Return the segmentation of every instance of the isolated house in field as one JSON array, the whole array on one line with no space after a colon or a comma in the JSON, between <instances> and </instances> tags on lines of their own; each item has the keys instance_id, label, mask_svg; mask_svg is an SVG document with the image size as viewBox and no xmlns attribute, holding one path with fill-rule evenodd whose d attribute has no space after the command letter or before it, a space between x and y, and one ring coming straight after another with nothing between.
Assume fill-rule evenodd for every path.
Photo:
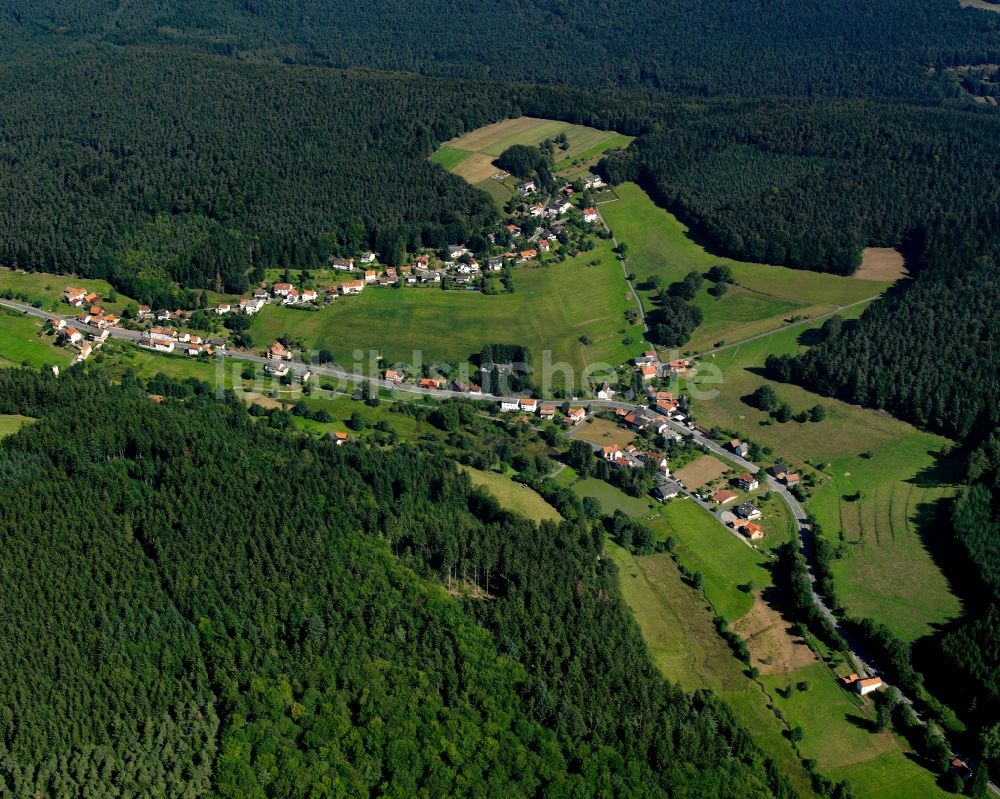
<instances>
[{"instance_id":1,"label":"isolated house in field","mask_svg":"<svg viewBox=\"0 0 1000 799\"><path fill-rule=\"evenodd\" d=\"M734 454L746 459L749 453L749 446L744 442L742 442L738 439L732 439L725 447Z\"/></svg>"},{"instance_id":2,"label":"isolated house in field","mask_svg":"<svg viewBox=\"0 0 1000 799\"><path fill-rule=\"evenodd\" d=\"M711 497L712 501L717 504L726 504L735 500L739 496L735 492L728 490L721 490L714 493Z\"/></svg>"},{"instance_id":3,"label":"isolated house in field","mask_svg":"<svg viewBox=\"0 0 1000 799\"><path fill-rule=\"evenodd\" d=\"M743 491L754 491L759 487L759 483L756 477L748 472L740 472L736 478L737 484Z\"/></svg>"},{"instance_id":4,"label":"isolated house in field","mask_svg":"<svg viewBox=\"0 0 1000 799\"><path fill-rule=\"evenodd\" d=\"M341 446L349 441L349 434L341 432L330 432L330 438L334 441L337 446Z\"/></svg>"}]
</instances>

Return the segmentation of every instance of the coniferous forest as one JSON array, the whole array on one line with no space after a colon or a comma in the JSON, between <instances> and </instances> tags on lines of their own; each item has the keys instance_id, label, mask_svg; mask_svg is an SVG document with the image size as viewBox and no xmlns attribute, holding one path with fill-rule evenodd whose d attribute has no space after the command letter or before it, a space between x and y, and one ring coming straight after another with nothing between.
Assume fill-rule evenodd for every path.
<instances>
[{"instance_id":1,"label":"coniferous forest","mask_svg":"<svg viewBox=\"0 0 1000 799\"><path fill-rule=\"evenodd\" d=\"M407 448L390 450L318 442L256 424L239 399L217 400L209 394L155 404L132 379L117 387L75 370L59 378L20 370L1 370L0 411L42 417L0 445L0 526L5 532L0 660L3 665L0 786L12 795L244 797L427 796L791 796L785 781L711 695L689 695L662 681L618 592L614 565L601 558L604 529L582 517L542 527L503 511L442 456ZM474 582L493 598L459 600L445 592L447 582Z\"/></svg>"}]
</instances>

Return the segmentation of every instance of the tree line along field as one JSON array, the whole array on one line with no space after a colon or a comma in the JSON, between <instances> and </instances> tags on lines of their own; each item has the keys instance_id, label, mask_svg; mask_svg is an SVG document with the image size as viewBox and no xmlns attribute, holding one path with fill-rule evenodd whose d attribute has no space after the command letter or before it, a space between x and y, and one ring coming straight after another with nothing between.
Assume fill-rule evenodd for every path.
<instances>
[{"instance_id":1,"label":"tree line along field","mask_svg":"<svg viewBox=\"0 0 1000 799\"><path fill-rule=\"evenodd\" d=\"M268 305L255 318L251 331L255 342L262 346L287 333L303 341L306 347L328 348L344 366L352 362L354 350L379 352L387 363L413 361L415 351L421 352L424 362L464 363L488 342L521 343L530 349L536 369L542 364L543 350L551 350L552 361L567 363L578 377L586 365L596 363L619 364L642 352L641 326L627 324L625 311L635 306L609 242L598 242L595 249L557 264L514 270L514 294L484 295L478 292L444 291L437 288L366 289L362 295L339 298L332 306L314 312ZM584 334L592 341L588 346L579 341Z\"/></svg>"},{"instance_id":2,"label":"tree line along field","mask_svg":"<svg viewBox=\"0 0 1000 799\"><path fill-rule=\"evenodd\" d=\"M623 596L631 609L657 665L667 677L688 686L709 688L720 695L769 755L777 760L805 797L812 789L797 779L801 765L770 705L779 708L789 727L802 726L805 735L799 746L803 757L815 759L821 774L850 781L859 799L946 797L931 774L910 759L906 744L890 732L870 732L871 706L842 688L827 664L811 659L797 659L787 667L760 677L760 685L751 681L715 631L704 598L682 581L667 553L637 557L609 542L605 550L618 566ZM638 512L632 498L610 486L599 495L605 514L617 509L643 519L661 538L671 534L678 543L675 552L685 568L703 573L705 595L717 612L729 618L738 632L757 599L739 589L740 584L750 579L758 590L768 587L771 579L760 554L743 545L693 502L675 500L651 514ZM595 495L587 480L572 485L581 496ZM790 637L787 624L778 623L773 635ZM793 687L804 680L810 686L803 692ZM787 698L778 693L791 685L793 689ZM751 637L749 645L753 653L757 645Z\"/></svg>"},{"instance_id":3,"label":"tree line along field","mask_svg":"<svg viewBox=\"0 0 1000 799\"><path fill-rule=\"evenodd\" d=\"M648 281L657 276L664 286L681 279L692 270L703 273L716 264L731 267L736 283L719 300L710 296L705 285L694 302L704 313L704 320L684 349L702 351L721 341L732 342L780 328L790 315L812 317L880 295L892 282L865 280L740 261L713 255L691 238L687 228L672 214L660 207L635 183L624 183L614 188L619 200L600 204L600 211L620 242L627 244L628 265L646 307L650 309L655 290Z\"/></svg>"}]
</instances>

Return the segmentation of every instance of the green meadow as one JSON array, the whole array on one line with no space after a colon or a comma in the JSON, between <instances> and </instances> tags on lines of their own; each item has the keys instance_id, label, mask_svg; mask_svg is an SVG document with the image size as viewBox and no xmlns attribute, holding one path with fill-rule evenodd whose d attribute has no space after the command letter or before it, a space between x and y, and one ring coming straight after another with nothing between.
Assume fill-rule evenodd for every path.
<instances>
[{"instance_id":1,"label":"green meadow","mask_svg":"<svg viewBox=\"0 0 1000 799\"><path fill-rule=\"evenodd\" d=\"M514 294L487 295L469 291L443 291L436 288L368 289L360 296L341 297L330 307L312 311L269 305L255 318L251 333L260 348L286 333L296 337L307 347L328 348L345 365L354 361L354 351L378 351L387 362L413 362L415 350L421 353L424 362L464 363L488 342L519 343L530 347L536 369L543 364L543 350L550 350L552 363L568 363L577 379L587 364L603 363L618 365L642 351L641 327L628 325L624 313L633 306L622 273L607 242L602 242L592 251L560 263L514 270ZM582 343L581 336L589 337L589 344Z\"/></svg>"},{"instance_id":2,"label":"green meadow","mask_svg":"<svg viewBox=\"0 0 1000 799\"><path fill-rule=\"evenodd\" d=\"M54 336L43 332L43 321L23 315L12 310L0 309L0 366L18 366L24 364L35 367L49 365L68 366L76 353L69 348L57 347L54 343Z\"/></svg>"},{"instance_id":3,"label":"green meadow","mask_svg":"<svg viewBox=\"0 0 1000 799\"><path fill-rule=\"evenodd\" d=\"M652 308L655 291L648 282L657 276L664 286L681 279L692 270L703 273L715 265L729 265L736 283L718 300L707 293L708 283L703 287L695 301L704 313L704 320L685 349L694 352L705 351L721 341L733 342L780 328L790 316L815 316L880 295L890 284L761 264L741 262L711 254L691 238L688 229L673 215L655 204L637 184L626 183L614 188L619 200L602 204L600 211L620 242L628 245L628 266L647 308Z\"/></svg>"},{"instance_id":4,"label":"green meadow","mask_svg":"<svg viewBox=\"0 0 1000 799\"><path fill-rule=\"evenodd\" d=\"M537 522L562 520L560 514L534 490L513 480L508 476L493 472L487 472L468 467L462 467L474 484L485 489L488 493L495 497L504 508Z\"/></svg>"},{"instance_id":5,"label":"green meadow","mask_svg":"<svg viewBox=\"0 0 1000 799\"><path fill-rule=\"evenodd\" d=\"M24 426L34 421L32 418L18 415L4 415L0 414L0 439L4 438L15 433Z\"/></svg>"}]
</instances>

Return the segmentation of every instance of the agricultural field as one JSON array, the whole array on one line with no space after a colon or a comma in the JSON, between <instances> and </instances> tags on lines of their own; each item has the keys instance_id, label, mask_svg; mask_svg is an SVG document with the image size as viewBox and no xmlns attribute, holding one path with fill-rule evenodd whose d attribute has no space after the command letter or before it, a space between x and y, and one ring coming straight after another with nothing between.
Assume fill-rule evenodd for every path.
<instances>
[{"instance_id":1,"label":"agricultural field","mask_svg":"<svg viewBox=\"0 0 1000 799\"><path fill-rule=\"evenodd\" d=\"M515 180L496 181L491 177L499 171L492 163L505 149L516 144L535 145L561 134L567 135L568 150L556 150L554 167L557 173L567 179L577 179L589 173L589 167L597 162L610 149L627 147L633 138L622 134L563 122L529 117L521 117L492 124L446 142L431 156L431 160L491 195L499 209L513 194Z\"/></svg>"},{"instance_id":2,"label":"agricultural field","mask_svg":"<svg viewBox=\"0 0 1000 799\"><path fill-rule=\"evenodd\" d=\"M493 472L486 472L468 467L462 467L475 485L483 488L498 500L503 507L537 522L562 520L560 514L536 492L530 488L514 481L510 477Z\"/></svg>"},{"instance_id":3,"label":"agricultural field","mask_svg":"<svg viewBox=\"0 0 1000 799\"><path fill-rule=\"evenodd\" d=\"M554 385L560 388L567 378L578 386L582 370L590 364L620 365L642 351L641 327L628 325L624 312L635 306L608 242L601 241L593 250L561 263L514 270L514 294L484 295L478 292L445 291L429 288L369 289L360 295L339 299L330 307L312 311L268 305L255 317L251 333L260 347L287 333L301 340L306 347L328 348L345 367L354 360L354 350L380 352L386 363L415 361L414 352L420 352L423 362L465 363L488 342L520 343L530 347L536 371L543 365L543 350L551 350L551 362L567 364L567 370L557 375ZM581 336L589 337L590 344L582 343Z\"/></svg>"},{"instance_id":4,"label":"agricultural field","mask_svg":"<svg viewBox=\"0 0 1000 799\"><path fill-rule=\"evenodd\" d=\"M655 527L655 523L660 517L659 504L649 496L639 497L632 497L619 489L600 479L591 477L583 479L571 484L575 493L582 498L590 496L599 501L604 515L612 515L615 510L619 510L634 518L645 520L651 527Z\"/></svg>"},{"instance_id":5,"label":"agricultural field","mask_svg":"<svg viewBox=\"0 0 1000 799\"><path fill-rule=\"evenodd\" d=\"M948 534L934 520L932 508L951 493L957 477L947 439L919 430L886 414L821 397L794 385L772 384L779 399L799 412L820 403L827 411L824 422L769 422L765 413L747 405L742 399L767 381L758 373L768 355L801 351L802 327L795 327L717 353L707 360L720 370L723 378L717 397L696 402L693 415L708 428L717 425L774 450L776 459L782 459L794 468L813 473L818 482L805 506L818 517L825 535L835 543L843 529L847 543L847 556L833 564L838 592L849 612L868 615L888 625L899 636L909 641L929 632L932 626L956 617L962 609L936 561ZM860 306L844 314L845 318L861 312Z\"/></svg>"},{"instance_id":6,"label":"agricultural field","mask_svg":"<svg viewBox=\"0 0 1000 799\"><path fill-rule=\"evenodd\" d=\"M703 310L704 320L685 349L692 352L702 352L722 341L730 343L781 328L790 316L813 317L878 296L890 285L890 281L864 280L767 265L741 262L711 254L691 238L686 227L674 216L656 205L637 184L626 183L614 188L619 200L600 205L600 211L620 242L628 245L628 270L636 276L636 285L647 308L653 307L652 299L655 292L649 281L657 276L664 286L681 279L692 270L703 273L715 265L729 265L736 283L719 300L710 296L705 285L694 302Z\"/></svg>"},{"instance_id":7,"label":"agricultural field","mask_svg":"<svg viewBox=\"0 0 1000 799\"><path fill-rule=\"evenodd\" d=\"M675 476L682 481L685 487L693 491L712 482L730 469L728 465L712 455L702 455L687 465L675 472Z\"/></svg>"},{"instance_id":8,"label":"agricultural field","mask_svg":"<svg viewBox=\"0 0 1000 799\"><path fill-rule=\"evenodd\" d=\"M0 309L0 366L18 366L24 364L35 367L49 365L68 366L75 356L75 350L54 346L54 336L42 333L43 322L38 319L26 316L12 310Z\"/></svg>"},{"instance_id":9,"label":"agricultural field","mask_svg":"<svg viewBox=\"0 0 1000 799\"><path fill-rule=\"evenodd\" d=\"M635 434L613 421L597 417L589 417L585 423L575 428L571 433L571 437L588 442L602 447L614 444L621 448L625 447L634 440Z\"/></svg>"},{"instance_id":10,"label":"agricultural field","mask_svg":"<svg viewBox=\"0 0 1000 799\"><path fill-rule=\"evenodd\" d=\"M800 796L814 796L808 776L784 735L781 723L767 707L769 699L757 684L748 678L739 662L716 632L711 613L702 594L685 583L670 556L662 553L638 558L610 542L606 546L606 553L617 564L622 593L634 616L657 666L667 678L680 684L685 690L710 689L722 697L765 753L777 762L792 781Z\"/></svg>"},{"instance_id":11,"label":"agricultural field","mask_svg":"<svg viewBox=\"0 0 1000 799\"><path fill-rule=\"evenodd\" d=\"M34 421L32 418L18 415L4 415L0 414L0 440L15 433L24 426Z\"/></svg>"},{"instance_id":12,"label":"agricultural field","mask_svg":"<svg viewBox=\"0 0 1000 799\"><path fill-rule=\"evenodd\" d=\"M911 754L903 742L890 732L874 732L871 725L872 713L870 704L841 687L824 663L816 663L786 674L761 677L776 704L791 726L800 726L805 734L799 746L804 757L815 759L820 771L835 779L850 781L859 799L909 799L917 796L931 798L949 795L938 787L933 775L911 759ZM809 684L806 691L795 687L800 681Z\"/></svg>"}]
</instances>

